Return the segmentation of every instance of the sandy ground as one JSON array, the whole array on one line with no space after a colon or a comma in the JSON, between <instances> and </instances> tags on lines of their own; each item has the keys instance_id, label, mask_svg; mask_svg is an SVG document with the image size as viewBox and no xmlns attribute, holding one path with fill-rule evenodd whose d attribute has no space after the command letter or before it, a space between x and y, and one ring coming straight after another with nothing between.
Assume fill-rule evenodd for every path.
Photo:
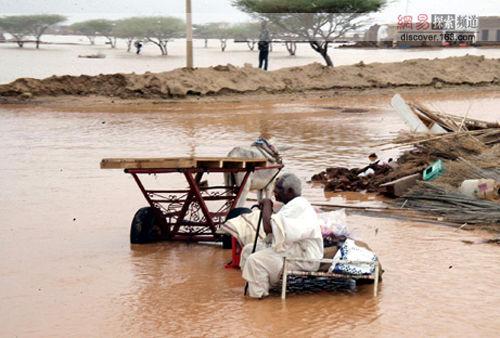
<instances>
[{"instance_id":1,"label":"sandy ground","mask_svg":"<svg viewBox=\"0 0 500 338\"><path fill-rule=\"evenodd\" d=\"M41 98L43 102L50 101L49 97L77 96L82 97L92 97L91 102L107 101L93 96L101 96L109 99L109 103L113 104L118 100L132 100L143 99L165 101L188 98L193 99L230 97L234 100L243 95L255 95L261 100L270 95L327 96L370 91L413 90L461 88L467 90L474 87L482 87L481 90L498 90L500 83L500 59L489 59L473 56L429 60L424 58L394 63L359 64L329 68L316 63L301 67L293 67L267 72L248 66L238 68L231 65L191 69L182 68L162 73L100 75L96 76L55 76L42 80L22 78L5 85L0 85L0 101L4 103L21 102ZM74 97L68 99L74 103Z\"/></svg>"},{"instance_id":2,"label":"sandy ground","mask_svg":"<svg viewBox=\"0 0 500 338\"><path fill-rule=\"evenodd\" d=\"M264 92L244 93L228 93L216 95L176 97L167 99L141 98L123 98L98 95L77 96L73 95L53 96L43 95L24 100L17 97L0 97L0 107L18 109L40 109L70 112L94 112L98 111L115 112L131 111L138 112L170 112L174 106L181 105L195 106L209 104L206 108L217 110L220 104L235 104L248 103L271 104L309 102L314 102L315 106L329 105L333 99L344 107L352 106L354 101L358 98L363 99L369 99L385 97L388 101L396 93L410 97L414 96L438 99L442 97L457 99L463 97L481 97L485 95L498 93L500 88L495 84L480 86L463 85L453 86L445 86L439 89L429 86L418 87L412 86L405 86L390 88L351 89L319 90L310 90L294 93L268 93Z\"/></svg>"}]
</instances>

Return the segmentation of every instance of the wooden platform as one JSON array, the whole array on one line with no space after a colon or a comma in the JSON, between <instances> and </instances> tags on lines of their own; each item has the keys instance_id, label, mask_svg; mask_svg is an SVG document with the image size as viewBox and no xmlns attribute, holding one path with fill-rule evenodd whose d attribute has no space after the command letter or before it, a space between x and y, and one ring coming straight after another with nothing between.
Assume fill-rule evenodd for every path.
<instances>
[{"instance_id":1,"label":"wooden platform","mask_svg":"<svg viewBox=\"0 0 500 338\"><path fill-rule=\"evenodd\" d=\"M219 169L224 168L232 169L237 168L247 168L264 167L267 165L267 161L262 159L242 158L216 157L171 157L169 158L106 158L101 160L100 167L102 169L170 169L193 168L215 168Z\"/></svg>"}]
</instances>

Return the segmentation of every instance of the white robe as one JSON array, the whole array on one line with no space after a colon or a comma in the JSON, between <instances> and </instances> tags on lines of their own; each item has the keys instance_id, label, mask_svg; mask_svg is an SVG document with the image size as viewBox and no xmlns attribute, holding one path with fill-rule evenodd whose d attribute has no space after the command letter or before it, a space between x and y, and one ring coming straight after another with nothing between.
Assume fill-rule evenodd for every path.
<instances>
[{"instance_id":1,"label":"white robe","mask_svg":"<svg viewBox=\"0 0 500 338\"><path fill-rule=\"evenodd\" d=\"M251 297L261 298L268 295L270 286L278 284L283 268L283 257L289 257L309 259L323 259L323 241L318 217L314 209L304 197L296 197L283 206L279 212L271 216L272 238L269 242L259 241L256 252L251 254L253 243L247 244L242 251L240 265L243 272L243 278L247 281L249 286L248 290ZM307 271L316 271L319 267L319 263L293 263L292 269Z\"/></svg>"}]
</instances>

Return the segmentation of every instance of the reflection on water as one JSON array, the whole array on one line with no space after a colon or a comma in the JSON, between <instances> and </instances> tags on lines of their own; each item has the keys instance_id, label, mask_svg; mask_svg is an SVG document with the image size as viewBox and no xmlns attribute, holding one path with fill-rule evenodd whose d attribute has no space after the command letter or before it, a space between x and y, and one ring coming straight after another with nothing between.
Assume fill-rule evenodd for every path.
<instances>
[{"instance_id":1,"label":"reflection on water","mask_svg":"<svg viewBox=\"0 0 500 338\"><path fill-rule=\"evenodd\" d=\"M269 103L207 104L175 104L165 112L64 113L0 108L0 185L0 257L0 301L1 335L66 336L70 333L79 336L236 335L389 335L434 336L439 335L494 336L498 331L500 293L497 286L500 252L496 246L463 244L461 239L476 240L483 235L438 226L351 215L348 222L357 235L366 240L379 255L386 271L379 296L373 299L370 286L361 286L354 292L344 289L333 293L291 294L285 303L275 296L259 302L242 297L243 283L239 271L222 269L231 253L212 246L169 243L144 246L129 246L128 237L129 225L134 212L145 203L132 179L119 171L103 171L98 168L100 159L106 157L143 157L199 155L223 155L235 145L249 145L260 134L271 135L276 144L291 147L283 155L288 170L296 172L306 181L313 174L331 165L364 166L368 154L375 151L383 158L397 156L397 149L381 152L374 145L390 140L404 125L387 104L389 97L366 97L362 101L345 98L274 104ZM485 110L499 107L498 94L478 98L470 97L458 103L454 98L430 97L420 98L440 105L441 111L473 103L468 116L481 117ZM371 195L346 194L325 195L320 186L306 185L305 194L313 201L336 204L381 205L381 201ZM152 184L159 184L162 180L151 177ZM359 109L354 113L344 113L344 109ZM491 119L498 119L498 115L486 115ZM173 184L184 184L174 179Z\"/></svg>"}]
</instances>

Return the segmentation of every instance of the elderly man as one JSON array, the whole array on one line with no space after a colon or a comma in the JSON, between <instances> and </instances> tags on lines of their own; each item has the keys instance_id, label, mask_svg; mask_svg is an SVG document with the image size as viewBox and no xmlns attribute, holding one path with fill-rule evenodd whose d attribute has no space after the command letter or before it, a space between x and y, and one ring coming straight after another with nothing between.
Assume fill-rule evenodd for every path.
<instances>
[{"instance_id":1,"label":"elderly man","mask_svg":"<svg viewBox=\"0 0 500 338\"><path fill-rule=\"evenodd\" d=\"M301 196L301 181L293 174L285 174L277 179L274 191L276 200L285 204L277 213L273 214L273 203L269 198L261 201L262 220L265 233L268 234L268 241L260 242L255 253L251 253L253 244L248 244L243 248L241 264L244 279L248 282L248 290L251 297L260 298L268 295L270 287L279 281L283 266L283 256L308 259L323 259L323 242L319 222L316 212L307 200ZM319 263L296 263L291 268L306 271L317 271Z\"/></svg>"}]
</instances>

